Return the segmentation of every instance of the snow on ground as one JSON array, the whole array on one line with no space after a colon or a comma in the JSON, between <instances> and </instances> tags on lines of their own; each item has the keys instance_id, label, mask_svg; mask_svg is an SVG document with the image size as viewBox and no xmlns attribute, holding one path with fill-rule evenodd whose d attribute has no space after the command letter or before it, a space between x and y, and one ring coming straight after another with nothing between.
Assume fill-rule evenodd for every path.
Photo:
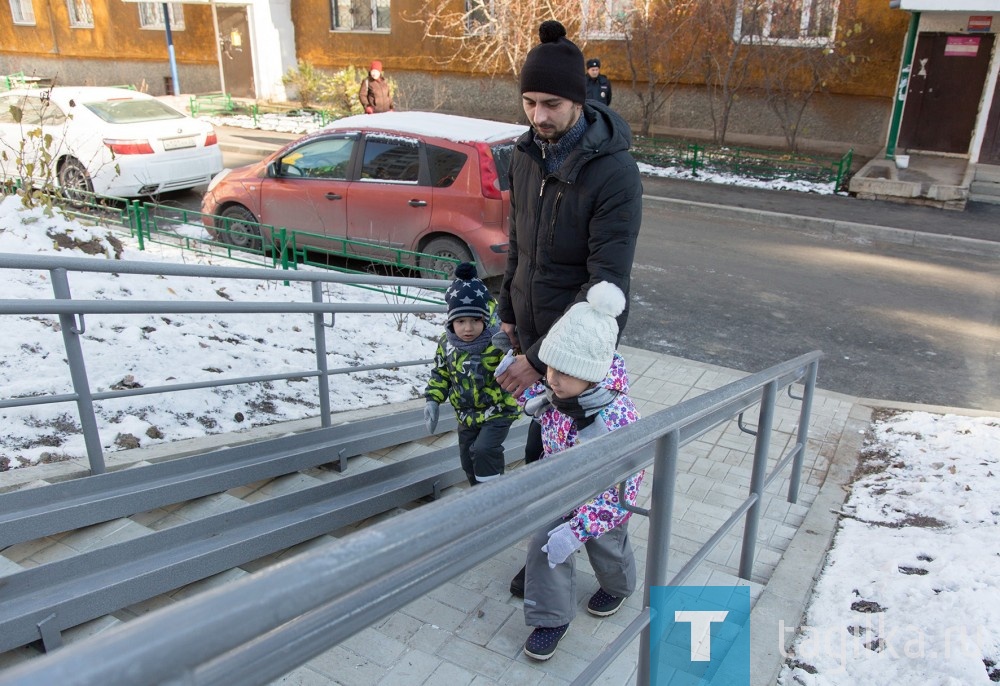
<instances>
[{"instance_id":1,"label":"snow on ground","mask_svg":"<svg viewBox=\"0 0 1000 686\"><path fill-rule=\"evenodd\" d=\"M901 685L968 686L1000 683L1000 419L906 412L874 422L825 569L815 587L805 622L779 680L781 686L896 686Z\"/></svg>"},{"instance_id":2,"label":"snow on ground","mask_svg":"<svg viewBox=\"0 0 1000 686\"><path fill-rule=\"evenodd\" d=\"M82 343L91 389L96 392L262 374L312 370L316 367L312 315L87 315ZM105 452L314 416L318 413L318 388L314 377L94 402ZM444 320L441 315L337 314L334 327L326 329L329 369L431 358ZM277 272L273 282L69 273L72 297L82 299L209 301L311 301L309 284L283 285ZM245 266L152 243L141 253L128 235L67 220L58 214L47 218L42 210L25 210L16 196L0 201L0 252L89 257L79 250L57 248L51 236L63 233L81 243L95 242L103 251L92 259L107 259L115 253L108 234L125 244L121 259ZM3 398L73 392L57 316L6 316L0 341L0 385ZM87 455L74 402L0 409L0 469ZM408 400L422 396L427 366L412 366L332 376L332 409L336 411ZM3 272L6 299L52 298L52 288L48 272ZM331 285L325 288L327 301L387 303L397 298L349 286ZM204 228L191 226L186 233L204 236Z\"/></svg>"}]
</instances>

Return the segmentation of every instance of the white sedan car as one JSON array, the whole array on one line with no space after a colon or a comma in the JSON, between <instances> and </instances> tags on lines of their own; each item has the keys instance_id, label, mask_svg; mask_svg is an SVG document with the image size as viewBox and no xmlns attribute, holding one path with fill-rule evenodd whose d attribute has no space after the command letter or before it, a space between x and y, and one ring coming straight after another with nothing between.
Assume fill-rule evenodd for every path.
<instances>
[{"instance_id":1,"label":"white sedan car","mask_svg":"<svg viewBox=\"0 0 1000 686\"><path fill-rule=\"evenodd\" d=\"M207 184L223 167L221 151L212 125L178 111L152 96L122 88L104 87L54 87L41 89L18 89L0 93L0 177L23 182L32 177L36 186L60 187L67 195L77 190L117 197L147 196Z\"/></svg>"}]
</instances>

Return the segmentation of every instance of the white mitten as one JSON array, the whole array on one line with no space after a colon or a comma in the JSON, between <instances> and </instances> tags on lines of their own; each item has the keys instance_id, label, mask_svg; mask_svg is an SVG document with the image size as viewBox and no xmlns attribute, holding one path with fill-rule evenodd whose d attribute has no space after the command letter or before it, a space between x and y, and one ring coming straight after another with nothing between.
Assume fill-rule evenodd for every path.
<instances>
[{"instance_id":1,"label":"white mitten","mask_svg":"<svg viewBox=\"0 0 1000 686\"><path fill-rule=\"evenodd\" d=\"M583 546L583 541L579 540L572 531L568 522L562 524L548 532L549 538L547 544L540 549L548 555L548 564L550 568L555 568L557 564L563 563L577 550Z\"/></svg>"},{"instance_id":2,"label":"white mitten","mask_svg":"<svg viewBox=\"0 0 1000 686\"><path fill-rule=\"evenodd\" d=\"M513 364L515 356L513 349L508 349L504 356L498 365L494 372L494 377L499 376L506 372L507 369Z\"/></svg>"}]
</instances>

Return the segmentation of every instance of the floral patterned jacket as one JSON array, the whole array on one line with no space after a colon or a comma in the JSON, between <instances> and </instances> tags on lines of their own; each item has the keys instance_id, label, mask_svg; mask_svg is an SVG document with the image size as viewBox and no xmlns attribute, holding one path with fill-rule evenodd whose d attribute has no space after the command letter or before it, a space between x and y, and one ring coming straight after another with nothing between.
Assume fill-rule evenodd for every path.
<instances>
[{"instance_id":1,"label":"floral patterned jacket","mask_svg":"<svg viewBox=\"0 0 1000 686\"><path fill-rule=\"evenodd\" d=\"M638 420L640 416L633 402L627 395L629 389L627 372L623 358L616 353L608 373L601 383L604 387L616 392L615 400L599 411L595 424L600 423L593 432L590 427L579 432L574 419L560 412L551 405L538 417L542 428L543 458L567 449L584 441L589 436L598 436L606 431L612 431ZM585 541L599 536L627 521L631 514L620 505L617 483L590 501L580 506L569 515L570 527L579 540ZM645 470L630 476L626 481L625 498L629 505L634 506ZM524 391L518 402L523 404L531 399L545 394L545 388L540 381Z\"/></svg>"}]
</instances>

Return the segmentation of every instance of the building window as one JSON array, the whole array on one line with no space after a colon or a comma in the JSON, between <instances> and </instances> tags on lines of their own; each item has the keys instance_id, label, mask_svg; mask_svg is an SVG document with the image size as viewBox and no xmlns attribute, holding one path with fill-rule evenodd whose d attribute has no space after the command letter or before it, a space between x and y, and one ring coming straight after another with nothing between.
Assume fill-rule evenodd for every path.
<instances>
[{"instance_id":1,"label":"building window","mask_svg":"<svg viewBox=\"0 0 1000 686\"><path fill-rule=\"evenodd\" d=\"M93 28L94 24L93 12L90 4L90 0L67 0L67 4L69 15L69 22L71 27L78 28Z\"/></svg>"},{"instance_id":2,"label":"building window","mask_svg":"<svg viewBox=\"0 0 1000 686\"><path fill-rule=\"evenodd\" d=\"M390 10L391 0L332 0L333 18L333 29L347 31L390 31Z\"/></svg>"},{"instance_id":3,"label":"building window","mask_svg":"<svg viewBox=\"0 0 1000 686\"><path fill-rule=\"evenodd\" d=\"M629 26L634 0L580 0L582 21L581 33L584 38L611 40L623 40L625 36L625 31Z\"/></svg>"},{"instance_id":4,"label":"building window","mask_svg":"<svg viewBox=\"0 0 1000 686\"><path fill-rule=\"evenodd\" d=\"M743 0L737 9L734 37L742 42L758 42L768 44L798 46L825 46L835 39L838 0Z\"/></svg>"},{"instance_id":5,"label":"building window","mask_svg":"<svg viewBox=\"0 0 1000 686\"><path fill-rule=\"evenodd\" d=\"M141 29L165 30L165 24L163 14L163 3L153 2L139 2L138 6L140 25ZM184 21L183 6L179 3L168 3L171 30L184 30L185 26Z\"/></svg>"},{"instance_id":6,"label":"building window","mask_svg":"<svg viewBox=\"0 0 1000 686\"><path fill-rule=\"evenodd\" d=\"M32 0L9 0L14 24L35 25L35 20L32 4Z\"/></svg>"}]
</instances>

